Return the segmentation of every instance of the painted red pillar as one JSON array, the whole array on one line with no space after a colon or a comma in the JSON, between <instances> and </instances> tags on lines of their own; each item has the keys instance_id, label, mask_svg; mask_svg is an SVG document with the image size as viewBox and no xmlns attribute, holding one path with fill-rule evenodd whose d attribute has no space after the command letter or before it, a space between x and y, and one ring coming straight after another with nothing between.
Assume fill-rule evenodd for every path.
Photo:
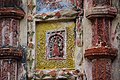
<instances>
[{"instance_id":1,"label":"painted red pillar","mask_svg":"<svg viewBox=\"0 0 120 80\"><path fill-rule=\"evenodd\" d=\"M18 64L20 60L22 57L22 53L23 53L21 48L19 47L20 43L19 44L20 28L20 21L24 16L25 14L21 7L22 3L22 0L0 0L0 80L18 80Z\"/></svg>"},{"instance_id":2,"label":"painted red pillar","mask_svg":"<svg viewBox=\"0 0 120 80\"><path fill-rule=\"evenodd\" d=\"M111 44L110 35L112 23L113 17L114 19L117 14L117 12L116 8L112 7L111 2L111 0L89 0L89 5L91 5L88 11L87 13L86 11L86 16L92 23L92 47L88 49L85 50L85 57L90 60L92 61L92 80L112 80L111 76L111 72L112 68L111 66L112 62L117 55L117 49L113 48Z\"/></svg>"}]
</instances>

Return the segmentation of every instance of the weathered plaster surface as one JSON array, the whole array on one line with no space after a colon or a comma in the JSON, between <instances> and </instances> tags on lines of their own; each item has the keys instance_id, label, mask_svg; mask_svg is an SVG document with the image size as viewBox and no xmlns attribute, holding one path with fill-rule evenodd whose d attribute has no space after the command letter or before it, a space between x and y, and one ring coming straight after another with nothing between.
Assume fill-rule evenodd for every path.
<instances>
[{"instance_id":1,"label":"weathered plaster surface","mask_svg":"<svg viewBox=\"0 0 120 80\"><path fill-rule=\"evenodd\" d=\"M120 78L120 0L113 0L113 4L116 8L117 6L118 13L116 17L113 21L112 27L111 30L112 30L111 35L111 41L112 45L118 49L118 53L116 54L118 54L115 60L113 61L112 66L113 70L112 68L112 76L113 80L119 80Z\"/></svg>"},{"instance_id":2,"label":"weathered plaster surface","mask_svg":"<svg viewBox=\"0 0 120 80\"><path fill-rule=\"evenodd\" d=\"M112 40L111 38L112 45L118 49L118 53L116 54L118 54L115 60L113 61L112 66L113 70L112 71L113 76L112 74L113 80L119 80L120 78L120 62L119 64L120 60L120 15L118 14L116 18L116 19L113 20L112 30L111 35Z\"/></svg>"},{"instance_id":3,"label":"weathered plaster surface","mask_svg":"<svg viewBox=\"0 0 120 80\"><path fill-rule=\"evenodd\" d=\"M24 19L23 18L20 22L20 44L26 46L27 46L27 16L25 16ZM25 12L26 13L27 13L27 0L22 0L23 2L23 7L22 7ZM27 15L28 14L26 14L26 15Z\"/></svg>"},{"instance_id":4,"label":"weathered plaster surface","mask_svg":"<svg viewBox=\"0 0 120 80\"><path fill-rule=\"evenodd\" d=\"M85 17L86 13L86 12L89 8L90 4L89 6L88 3L89 5L88 0L84 0L84 15L82 23L83 27L83 55L85 54L85 50L91 47L92 45L92 28L91 30L92 23ZM87 79L88 80L92 80L92 64L88 59L84 58L83 61L83 66ZM83 56L83 57L84 57L85 56Z\"/></svg>"},{"instance_id":5,"label":"weathered plaster surface","mask_svg":"<svg viewBox=\"0 0 120 80\"><path fill-rule=\"evenodd\" d=\"M91 24L88 20L88 19L84 17L83 22L83 55L85 52L85 50L91 47L92 39L92 35ZM90 61L84 58L83 63L85 64L83 64L86 75L88 80L92 80L92 65Z\"/></svg>"}]
</instances>

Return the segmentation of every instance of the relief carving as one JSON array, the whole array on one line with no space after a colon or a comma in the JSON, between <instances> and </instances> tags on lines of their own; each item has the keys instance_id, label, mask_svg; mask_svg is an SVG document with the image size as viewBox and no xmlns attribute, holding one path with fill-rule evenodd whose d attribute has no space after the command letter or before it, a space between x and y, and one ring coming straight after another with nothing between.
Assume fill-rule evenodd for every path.
<instances>
[{"instance_id":1,"label":"relief carving","mask_svg":"<svg viewBox=\"0 0 120 80\"><path fill-rule=\"evenodd\" d=\"M20 34L19 29L20 31L19 25L19 21L18 21L14 19L4 19L2 20L1 21L1 25L0 23L1 27L1 31L0 29L1 33L1 39L0 37L1 45L0 46L4 47L7 46L5 47L11 46L15 46L13 47L18 46L19 40L18 42L19 36L19 32Z\"/></svg>"},{"instance_id":2,"label":"relief carving","mask_svg":"<svg viewBox=\"0 0 120 80\"><path fill-rule=\"evenodd\" d=\"M10 79L15 80L17 79L16 75L17 77L17 69L16 71L17 67L17 62L15 60L7 59L9 60L5 59L7 60L0 60L0 67L1 65L0 70L0 75L1 73L0 78L2 80L12 80Z\"/></svg>"},{"instance_id":3,"label":"relief carving","mask_svg":"<svg viewBox=\"0 0 120 80\"><path fill-rule=\"evenodd\" d=\"M93 28L92 26L93 33L92 31L93 37L92 42L94 46L100 46L98 45L103 46L110 46L110 42L109 37L110 30L109 30L111 25L111 21L108 19L106 19L102 18L104 19L100 18L96 18L93 22Z\"/></svg>"},{"instance_id":4,"label":"relief carving","mask_svg":"<svg viewBox=\"0 0 120 80\"><path fill-rule=\"evenodd\" d=\"M66 58L65 51L66 53L65 46L66 41L65 37L66 39L65 33L66 35L66 31L64 30L58 30L60 31L47 32L46 36L47 34L47 39L46 37L47 41L46 44L47 42L47 58L50 59L65 59Z\"/></svg>"},{"instance_id":5,"label":"relief carving","mask_svg":"<svg viewBox=\"0 0 120 80\"><path fill-rule=\"evenodd\" d=\"M93 6L107 6L111 5L111 0L93 0Z\"/></svg>"},{"instance_id":6,"label":"relief carving","mask_svg":"<svg viewBox=\"0 0 120 80\"><path fill-rule=\"evenodd\" d=\"M92 0L92 2L93 6L91 6L91 10L88 10L92 13L89 14L88 12L86 17L91 21L93 25L92 26L92 31L93 35L92 38L92 46L91 48L86 50L85 53L85 57L90 60L92 60L92 74L93 80L112 80L111 77L111 62L112 64L111 60L115 60L114 59L117 55L117 49L112 47L111 48L110 35L112 23L112 20L117 14L116 8L113 8L111 4L111 0ZM115 13L116 14L111 14L111 13ZM109 14L106 14L107 13Z\"/></svg>"},{"instance_id":7,"label":"relief carving","mask_svg":"<svg viewBox=\"0 0 120 80\"><path fill-rule=\"evenodd\" d=\"M107 59L109 60L105 59L98 60L100 59L97 60L93 60L93 71L92 69L93 75L93 80L111 80L111 76L110 78L111 74L110 71L111 73L111 60ZM104 76L105 75L107 76Z\"/></svg>"}]
</instances>

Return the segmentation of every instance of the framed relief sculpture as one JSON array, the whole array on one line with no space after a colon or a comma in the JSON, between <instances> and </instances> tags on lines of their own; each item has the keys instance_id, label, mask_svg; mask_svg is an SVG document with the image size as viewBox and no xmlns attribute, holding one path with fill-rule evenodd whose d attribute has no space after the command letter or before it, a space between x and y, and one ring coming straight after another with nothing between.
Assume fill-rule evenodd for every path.
<instances>
[{"instance_id":1,"label":"framed relief sculpture","mask_svg":"<svg viewBox=\"0 0 120 80\"><path fill-rule=\"evenodd\" d=\"M48 22L44 21L46 22L40 22L36 23L36 40L35 38L36 42L36 60L37 64L36 65L36 69L49 69L66 68L74 68L75 64L74 60L73 57L74 59L75 44L74 39L75 41L74 36L74 32L75 22L73 21L67 22L69 21L54 21L56 22L52 21Z\"/></svg>"},{"instance_id":2,"label":"framed relief sculpture","mask_svg":"<svg viewBox=\"0 0 120 80\"><path fill-rule=\"evenodd\" d=\"M47 52L46 50L47 54L46 52L47 59L66 59L66 31L64 28L64 30L50 31L49 30L46 34L46 37L47 41L46 39L47 43L46 41Z\"/></svg>"}]
</instances>

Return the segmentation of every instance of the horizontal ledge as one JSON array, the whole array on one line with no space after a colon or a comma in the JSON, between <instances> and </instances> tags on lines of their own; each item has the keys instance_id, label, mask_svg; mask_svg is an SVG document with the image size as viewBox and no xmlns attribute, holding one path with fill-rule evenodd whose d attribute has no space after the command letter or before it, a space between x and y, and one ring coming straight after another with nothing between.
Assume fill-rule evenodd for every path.
<instances>
[{"instance_id":1,"label":"horizontal ledge","mask_svg":"<svg viewBox=\"0 0 120 80\"><path fill-rule=\"evenodd\" d=\"M14 18L21 19L25 16L25 12L21 9L11 8L13 7L9 7L7 8L0 8L0 18L5 18L3 17L8 18L6 17L10 18Z\"/></svg>"},{"instance_id":2,"label":"horizontal ledge","mask_svg":"<svg viewBox=\"0 0 120 80\"><path fill-rule=\"evenodd\" d=\"M16 48L0 48L0 59L8 58L6 59L10 58L21 59L23 54L22 49Z\"/></svg>"},{"instance_id":3,"label":"horizontal ledge","mask_svg":"<svg viewBox=\"0 0 120 80\"><path fill-rule=\"evenodd\" d=\"M90 19L97 17L107 17L114 18L117 14L117 9L113 7L104 6L100 6L98 7L93 7L86 12L86 16L89 20Z\"/></svg>"},{"instance_id":4,"label":"horizontal ledge","mask_svg":"<svg viewBox=\"0 0 120 80\"><path fill-rule=\"evenodd\" d=\"M85 50L85 56L84 54L85 58L87 58L91 60L93 59L104 58L114 59L117 55L117 51L119 51L115 48L107 47L99 47L95 48L92 48Z\"/></svg>"}]
</instances>

